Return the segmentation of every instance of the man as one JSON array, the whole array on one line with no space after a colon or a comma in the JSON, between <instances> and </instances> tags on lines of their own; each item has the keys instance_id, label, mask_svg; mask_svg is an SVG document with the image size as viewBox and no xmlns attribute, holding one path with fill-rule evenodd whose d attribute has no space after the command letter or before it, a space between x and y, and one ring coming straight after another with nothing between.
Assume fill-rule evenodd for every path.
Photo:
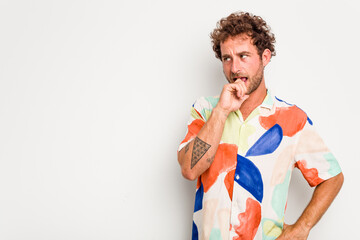
<instances>
[{"instance_id":1,"label":"man","mask_svg":"<svg viewBox=\"0 0 360 240\"><path fill-rule=\"evenodd\" d=\"M296 106L272 96L265 86L264 69L275 54L274 43L276 39L263 19L248 13L237 12L219 21L217 27L211 34L214 52L222 62L224 74L229 83L224 86L219 97L200 98L193 105L187 133L178 150L178 159L184 178L191 180L198 179L194 209L192 239L219 239L226 240L275 239L282 240L307 239L311 229L319 220L339 192L343 182L343 175L336 160L314 129L312 122L305 112ZM292 171L297 166L309 184L316 187L310 202L294 225L285 225L284 220L288 189Z\"/></svg>"}]
</instances>

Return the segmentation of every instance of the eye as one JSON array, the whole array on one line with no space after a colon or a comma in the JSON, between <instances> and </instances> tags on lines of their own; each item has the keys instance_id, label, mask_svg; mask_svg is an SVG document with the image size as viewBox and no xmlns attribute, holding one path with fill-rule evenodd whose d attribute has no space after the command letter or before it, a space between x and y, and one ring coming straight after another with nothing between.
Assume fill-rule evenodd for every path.
<instances>
[{"instance_id":1,"label":"eye","mask_svg":"<svg viewBox=\"0 0 360 240\"><path fill-rule=\"evenodd\" d=\"M230 61L232 59L229 57L223 57L223 61L226 62Z\"/></svg>"},{"instance_id":2,"label":"eye","mask_svg":"<svg viewBox=\"0 0 360 240\"><path fill-rule=\"evenodd\" d=\"M240 55L240 58L243 59L247 58L249 56L245 55Z\"/></svg>"}]
</instances>

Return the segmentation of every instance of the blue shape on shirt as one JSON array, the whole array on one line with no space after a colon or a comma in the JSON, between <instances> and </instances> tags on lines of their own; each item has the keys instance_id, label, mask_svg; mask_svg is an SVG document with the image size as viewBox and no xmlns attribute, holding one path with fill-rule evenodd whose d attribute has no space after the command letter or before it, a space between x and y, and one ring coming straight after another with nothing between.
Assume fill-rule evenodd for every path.
<instances>
[{"instance_id":1,"label":"blue shape on shirt","mask_svg":"<svg viewBox=\"0 0 360 240\"><path fill-rule=\"evenodd\" d=\"M197 191L196 192L195 201L194 212L195 212L202 209L202 205L204 192L203 184L201 182L201 185Z\"/></svg>"},{"instance_id":2,"label":"blue shape on shirt","mask_svg":"<svg viewBox=\"0 0 360 240\"><path fill-rule=\"evenodd\" d=\"M308 121L310 125L314 125L313 124L312 120L308 117L307 116L307 121Z\"/></svg>"},{"instance_id":3,"label":"blue shape on shirt","mask_svg":"<svg viewBox=\"0 0 360 240\"><path fill-rule=\"evenodd\" d=\"M268 154L272 153L277 149L281 142L283 137L283 132L281 126L277 124L274 125L274 126L264 133L248 151L245 156L247 157L250 156L256 156Z\"/></svg>"},{"instance_id":4,"label":"blue shape on shirt","mask_svg":"<svg viewBox=\"0 0 360 240\"><path fill-rule=\"evenodd\" d=\"M259 170L255 165L255 164L248 159L238 154L237 157L237 164L235 172L235 177L234 181L238 183L241 186L248 191L261 203L263 198L263 183L261 174Z\"/></svg>"},{"instance_id":5,"label":"blue shape on shirt","mask_svg":"<svg viewBox=\"0 0 360 240\"><path fill-rule=\"evenodd\" d=\"M275 96L275 97L278 101L283 102L288 105L291 106L295 105L293 104L292 104L280 99Z\"/></svg>"},{"instance_id":6,"label":"blue shape on shirt","mask_svg":"<svg viewBox=\"0 0 360 240\"><path fill-rule=\"evenodd\" d=\"M192 236L192 240L198 240L198 230L196 225L194 221L193 221Z\"/></svg>"}]
</instances>

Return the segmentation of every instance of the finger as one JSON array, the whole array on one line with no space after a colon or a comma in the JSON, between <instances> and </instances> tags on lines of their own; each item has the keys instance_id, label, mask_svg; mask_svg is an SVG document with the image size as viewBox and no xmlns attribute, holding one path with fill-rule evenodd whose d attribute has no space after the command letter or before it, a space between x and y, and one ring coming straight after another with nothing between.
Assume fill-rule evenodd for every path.
<instances>
[{"instance_id":1,"label":"finger","mask_svg":"<svg viewBox=\"0 0 360 240\"><path fill-rule=\"evenodd\" d=\"M230 83L231 92L233 92L235 96L238 96L236 97L241 98L242 91L241 87L237 84L232 83L231 85Z\"/></svg>"},{"instance_id":2,"label":"finger","mask_svg":"<svg viewBox=\"0 0 360 240\"><path fill-rule=\"evenodd\" d=\"M237 79L234 83L244 82L241 80L241 79Z\"/></svg>"},{"instance_id":3,"label":"finger","mask_svg":"<svg viewBox=\"0 0 360 240\"><path fill-rule=\"evenodd\" d=\"M241 92L242 92L241 96L244 97L245 93L246 95L247 89L247 88L245 84L242 80L239 79L234 82L234 83L238 84L241 88Z\"/></svg>"},{"instance_id":4,"label":"finger","mask_svg":"<svg viewBox=\"0 0 360 240\"><path fill-rule=\"evenodd\" d=\"M237 94L238 98L242 98L244 94L244 90L242 84L239 82L234 82L233 85L236 86L237 92Z\"/></svg>"},{"instance_id":5,"label":"finger","mask_svg":"<svg viewBox=\"0 0 360 240\"><path fill-rule=\"evenodd\" d=\"M244 95L242 99L244 102L248 97L249 99L249 95Z\"/></svg>"},{"instance_id":6,"label":"finger","mask_svg":"<svg viewBox=\"0 0 360 240\"><path fill-rule=\"evenodd\" d=\"M243 84L241 85L242 89L242 93L243 93L242 97L244 97L247 92L247 88L245 84Z\"/></svg>"},{"instance_id":7,"label":"finger","mask_svg":"<svg viewBox=\"0 0 360 240\"><path fill-rule=\"evenodd\" d=\"M240 100L242 96L242 90L240 86L239 85L235 85L237 90L237 96Z\"/></svg>"}]
</instances>

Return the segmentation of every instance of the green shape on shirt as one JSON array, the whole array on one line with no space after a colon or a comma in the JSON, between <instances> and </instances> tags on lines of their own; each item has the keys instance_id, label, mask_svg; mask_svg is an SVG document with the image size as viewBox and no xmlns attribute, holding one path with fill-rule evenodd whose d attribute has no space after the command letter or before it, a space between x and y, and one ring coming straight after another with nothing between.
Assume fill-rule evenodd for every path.
<instances>
[{"instance_id":1,"label":"green shape on shirt","mask_svg":"<svg viewBox=\"0 0 360 240\"><path fill-rule=\"evenodd\" d=\"M264 106L266 106L270 108L271 109L274 103L273 98L272 98L270 93L268 92L270 91L268 91L266 96L262 104Z\"/></svg>"},{"instance_id":2,"label":"green shape on shirt","mask_svg":"<svg viewBox=\"0 0 360 240\"><path fill-rule=\"evenodd\" d=\"M208 120L210 116L213 109L217 104L219 100L219 98L213 97L205 97L205 100L209 103L209 107L204 107L204 108L200 110L201 115L205 118L206 122Z\"/></svg>"},{"instance_id":3,"label":"green shape on shirt","mask_svg":"<svg viewBox=\"0 0 360 240\"><path fill-rule=\"evenodd\" d=\"M283 226L283 219L281 222L273 220L273 219L264 218L261 222L263 240L273 240L277 238L282 232Z\"/></svg>"},{"instance_id":4,"label":"green shape on shirt","mask_svg":"<svg viewBox=\"0 0 360 240\"><path fill-rule=\"evenodd\" d=\"M239 145L238 144L239 142L239 133L241 124L240 123L239 119L235 113L236 112L231 112L226 120L224 128L223 133L221 140L226 143Z\"/></svg>"},{"instance_id":5,"label":"green shape on shirt","mask_svg":"<svg viewBox=\"0 0 360 240\"><path fill-rule=\"evenodd\" d=\"M211 110L206 108L203 108L203 109L199 111L199 113L197 111L195 108L192 108L191 111L191 116L195 119L205 118L204 119L204 121L207 121L211 114ZM199 116L199 114L200 112L201 116Z\"/></svg>"},{"instance_id":6,"label":"green shape on shirt","mask_svg":"<svg viewBox=\"0 0 360 240\"><path fill-rule=\"evenodd\" d=\"M288 187L290 182L291 171L289 169L287 173L287 174L283 182L284 183L277 184L274 189L271 203L273 208L279 219L283 218L285 213L285 209L287 198L288 191Z\"/></svg>"},{"instance_id":7,"label":"green shape on shirt","mask_svg":"<svg viewBox=\"0 0 360 240\"><path fill-rule=\"evenodd\" d=\"M244 153L250 148L248 140L250 136L256 132L256 128L252 125L247 122L247 121L243 123L241 122L238 116L235 112L231 112L233 113L230 113L226 121L224 128L222 137L221 141L231 144L236 144L239 148L240 152Z\"/></svg>"},{"instance_id":8,"label":"green shape on shirt","mask_svg":"<svg viewBox=\"0 0 360 240\"><path fill-rule=\"evenodd\" d=\"M191 117L195 118L193 119L198 119L202 117L200 116L199 115L196 111L195 108L191 108Z\"/></svg>"},{"instance_id":9,"label":"green shape on shirt","mask_svg":"<svg viewBox=\"0 0 360 240\"><path fill-rule=\"evenodd\" d=\"M206 121L207 120L208 120L211 114L212 110L206 109L203 110Z\"/></svg>"},{"instance_id":10,"label":"green shape on shirt","mask_svg":"<svg viewBox=\"0 0 360 240\"><path fill-rule=\"evenodd\" d=\"M240 129L241 133L240 131L239 147L240 151L244 153L249 149L249 145L248 140L250 136L256 132L256 128L253 126L249 124L243 124L241 128Z\"/></svg>"},{"instance_id":11,"label":"green shape on shirt","mask_svg":"<svg viewBox=\"0 0 360 240\"><path fill-rule=\"evenodd\" d=\"M206 111L210 111L208 109L204 108L200 110L200 114L205 118L204 120L206 121L208 119L206 115Z\"/></svg>"},{"instance_id":12,"label":"green shape on shirt","mask_svg":"<svg viewBox=\"0 0 360 240\"><path fill-rule=\"evenodd\" d=\"M254 109L246 119L245 122L248 122L255 117L260 114L260 111L258 106L256 109Z\"/></svg>"},{"instance_id":13,"label":"green shape on shirt","mask_svg":"<svg viewBox=\"0 0 360 240\"><path fill-rule=\"evenodd\" d=\"M222 240L221 232L220 229L216 228L213 228L211 231L210 237L209 240Z\"/></svg>"},{"instance_id":14,"label":"green shape on shirt","mask_svg":"<svg viewBox=\"0 0 360 240\"><path fill-rule=\"evenodd\" d=\"M330 170L329 168L328 173L332 176L334 176L340 173L341 171L341 169L336 159L333 154L329 152L329 153L324 154L324 157L330 165Z\"/></svg>"},{"instance_id":15,"label":"green shape on shirt","mask_svg":"<svg viewBox=\"0 0 360 240\"><path fill-rule=\"evenodd\" d=\"M212 108L215 108L219 100L219 97L206 97L205 99L211 104Z\"/></svg>"}]
</instances>

